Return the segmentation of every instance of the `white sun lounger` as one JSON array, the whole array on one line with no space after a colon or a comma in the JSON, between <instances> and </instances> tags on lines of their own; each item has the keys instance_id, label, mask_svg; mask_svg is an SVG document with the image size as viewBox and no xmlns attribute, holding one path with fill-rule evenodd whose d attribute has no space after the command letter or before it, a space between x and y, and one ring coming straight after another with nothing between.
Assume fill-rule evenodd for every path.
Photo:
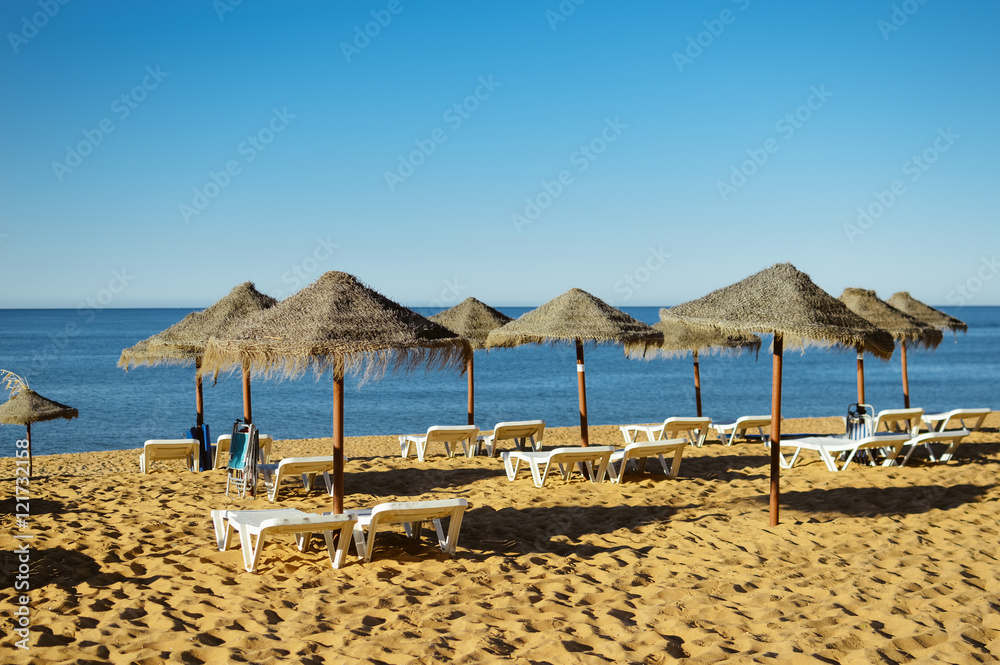
<instances>
[{"instance_id":1,"label":"white sun lounger","mask_svg":"<svg viewBox=\"0 0 1000 665\"><path fill-rule=\"evenodd\" d=\"M335 492L329 473L333 471L333 455L328 456L304 457L294 457L286 458L277 463L263 464L258 464L258 474L263 476L268 493L269 501L275 502L277 495L282 478L301 474L303 485L306 490L312 490L317 474L322 474L328 493L332 496Z\"/></svg>"},{"instance_id":2,"label":"white sun lounger","mask_svg":"<svg viewBox=\"0 0 1000 665\"><path fill-rule=\"evenodd\" d=\"M475 450L474 454L478 454L481 446L485 446L487 455L494 457L497 451L496 445L499 441L508 440L513 440L517 450L525 450L529 440L532 450L541 450L545 424L545 420L527 420L525 421L510 421L497 423L492 434L481 435L477 437Z\"/></svg>"},{"instance_id":3,"label":"white sun lounger","mask_svg":"<svg viewBox=\"0 0 1000 665\"><path fill-rule=\"evenodd\" d=\"M957 409L944 413L923 415L923 420L928 430L941 432L958 427L972 431L976 431L981 428L986 418L992 411L987 408L977 408L973 409Z\"/></svg>"},{"instance_id":4,"label":"white sun lounger","mask_svg":"<svg viewBox=\"0 0 1000 665\"><path fill-rule=\"evenodd\" d=\"M199 449L200 443L194 439L151 439L144 442L143 451L139 456L140 472L146 475L153 460L167 460L184 459L189 470L196 471L199 458Z\"/></svg>"},{"instance_id":5,"label":"white sun lounger","mask_svg":"<svg viewBox=\"0 0 1000 665\"><path fill-rule=\"evenodd\" d=\"M907 408L905 409L898 409L882 410L876 415L872 431L876 433L881 431L894 432L908 432L913 438L918 434L924 412L923 408Z\"/></svg>"},{"instance_id":6,"label":"white sun lounger","mask_svg":"<svg viewBox=\"0 0 1000 665\"><path fill-rule=\"evenodd\" d=\"M713 423L712 428L716 430L723 444L729 446L737 442L756 440L766 441L768 437L764 432L765 427L770 427L772 418L769 414L762 416L746 416L738 418L735 423L723 424ZM746 432L754 428L758 430L758 435L752 435L748 436Z\"/></svg>"},{"instance_id":7,"label":"white sun lounger","mask_svg":"<svg viewBox=\"0 0 1000 665\"><path fill-rule=\"evenodd\" d=\"M909 448L899 465L905 465L916 447L924 445L931 461L947 462L952 459L954 454L962 440L971 433L968 429L939 432L929 432L916 436L905 443ZM946 449L939 457L935 457L931 446L932 442L945 444Z\"/></svg>"},{"instance_id":8,"label":"white sun lounger","mask_svg":"<svg viewBox=\"0 0 1000 665\"><path fill-rule=\"evenodd\" d=\"M415 444L418 461L424 461L428 445L432 443L443 443L448 457L454 457L458 449L458 444L462 445L468 455L469 448L474 446L479 430L475 425L464 425L460 426L431 426L425 435L407 435L399 436L402 457L407 459L411 444Z\"/></svg>"},{"instance_id":9,"label":"white sun lounger","mask_svg":"<svg viewBox=\"0 0 1000 665\"><path fill-rule=\"evenodd\" d=\"M258 564L263 546L269 537L281 534L294 534L299 551L305 551L313 533L323 533L333 568L337 569L343 564L357 517L348 514L324 515L309 513L294 509L275 509L271 510L211 510L218 548L221 552L229 549L233 532L239 532L244 564L247 572L253 572ZM339 542L335 547L333 541L333 534L340 533ZM252 537L257 539L254 547Z\"/></svg>"},{"instance_id":10,"label":"white sun lounger","mask_svg":"<svg viewBox=\"0 0 1000 665\"><path fill-rule=\"evenodd\" d=\"M705 442L711 423L710 417L672 417L666 419L661 425L632 425L620 426L620 430L625 438L626 443L635 443L639 432L645 433L648 441L663 440L674 438L679 434L687 434L688 442L700 448Z\"/></svg>"},{"instance_id":11,"label":"white sun lounger","mask_svg":"<svg viewBox=\"0 0 1000 665\"><path fill-rule=\"evenodd\" d=\"M469 506L466 498L453 499L406 502L392 502L380 504L368 509L353 509L344 512L357 520L353 528L354 541L359 557L366 562L372 559L375 537L385 526L402 523L407 536L419 541L423 522L432 520L437 536L439 546L444 553L454 557L465 510ZM441 520L449 518L448 531L445 535ZM368 528L367 539L364 529Z\"/></svg>"},{"instance_id":12,"label":"white sun lounger","mask_svg":"<svg viewBox=\"0 0 1000 665\"><path fill-rule=\"evenodd\" d=\"M219 469L226 468L229 460L229 454L231 443L231 434L219 435L214 447L215 451L213 461L213 469ZM259 434L260 456L260 461L264 463L269 463L273 440L270 435Z\"/></svg>"},{"instance_id":13,"label":"white sun lounger","mask_svg":"<svg viewBox=\"0 0 1000 665\"><path fill-rule=\"evenodd\" d=\"M627 464L630 460L634 462L638 472L643 473L648 457L658 457L666 476L674 479L678 474L684 450L688 440L681 438L666 440L649 442L639 442L628 444L624 449L616 450L610 455L608 467L608 476L610 481L616 483L622 482ZM663 456L668 454L673 454L673 461L670 467ZM620 464L616 470L616 463Z\"/></svg>"},{"instance_id":14,"label":"white sun lounger","mask_svg":"<svg viewBox=\"0 0 1000 665\"><path fill-rule=\"evenodd\" d=\"M561 447L546 451L505 451L501 453L508 479L512 481L515 479L522 461L529 465L535 487L542 487L553 464L557 465L565 481L569 479L575 465L582 464L587 468L586 478L597 484L604 480L611 455L615 450L613 446L590 446L588 447ZM597 463L596 472L593 466Z\"/></svg>"},{"instance_id":15,"label":"white sun lounger","mask_svg":"<svg viewBox=\"0 0 1000 665\"><path fill-rule=\"evenodd\" d=\"M816 450L829 470L835 472L846 470L853 460L857 452L864 450L880 450L885 456L881 466L892 466L902 447L910 438L909 432L882 433L861 439L851 439L835 436L814 436L781 441L781 448L792 448L796 449L789 460L782 455L778 457L783 468L790 468L796 463L802 450ZM845 458L838 464L838 459L841 455Z\"/></svg>"}]
</instances>

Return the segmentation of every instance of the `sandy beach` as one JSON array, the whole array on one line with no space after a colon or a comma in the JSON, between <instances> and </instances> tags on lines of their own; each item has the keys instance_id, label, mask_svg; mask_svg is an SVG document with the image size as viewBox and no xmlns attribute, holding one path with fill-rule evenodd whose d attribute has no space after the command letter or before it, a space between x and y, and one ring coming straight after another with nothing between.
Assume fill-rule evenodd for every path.
<instances>
[{"instance_id":1,"label":"sandy beach","mask_svg":"<svg viewBox=\"0 0 1000 665\"><path fill-rule=\"evenodd\" d=\"M395 436L352 437L346 444L345 506L352 509L388 500L464 497L470 501L455 559L442 554L428 537L416 544L395 531L378 537L374 561L362 565L352 551L344 567L334 571L320 543L299 554L288 536L265 547L257 574L244 572L240 550L217 551L209 510L291 507L317 512L331 509L328 495L287 482L278 503L225 497L225 472L189 473L177 462L156 462L148 475L140 475L136 450L37 456L27 524L14 522L13 458L0 459L5 488L2 513L2 663L453 662L602 663L720 662L816 663L995 662L1000 656L1000 492L995 481L1000 457L1000 414L992 413L985 430L969 437L949 464L930 464L922 455L901 469L857 466L833 475L813 452L782 476L781 525L767 528L767 452L759 443L723 447L713 436L704 448L687 447L679 478L631 473L621 485L554 478L537 490L526 472L510 483L498 458L447 458L434 448L425 462L401 459ZM276 440L274 457L327 454L330 439ZM11 619L21 593L30 596L30 650L18 649ZM16 546L30 544L30 591L15 593ZM785 421L785 431L835 432L843 426L836 418ZM592 427L591 443L623 445L617 427ZM576 428L547 429L546 446L575 444ZM17 534L37 534L31 541L15 540Z\"/></svg>"}]
</instances>

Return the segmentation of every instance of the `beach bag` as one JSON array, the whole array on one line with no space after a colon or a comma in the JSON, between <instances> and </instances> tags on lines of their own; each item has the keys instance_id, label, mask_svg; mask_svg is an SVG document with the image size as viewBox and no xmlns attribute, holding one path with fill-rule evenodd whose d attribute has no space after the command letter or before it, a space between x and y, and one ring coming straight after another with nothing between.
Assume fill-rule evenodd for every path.
<instances>
[{"instance_id":1,"label":"beach bag","mask_svg":"<svg viewBox=\"0 0 1000 665\"><path fill-rule=\"evenodd\" d=\"M187 438L194 439L199 441L199 455L200 471L207 471L213 468L211 441L208 423L202 425L193 427L185 432L182 438Z\"/></svg>"},{"instance_id":2,"label":"beach bag","mask_svg":"<svg viewBox=\"0 0 1000 665\"><path fill-rule=\"evenodd\" d=\"M847 438L854 440L863 439L872 436L875 417L873 406L866 404L858 404L856 403L849 406L846 421L846 430Z\"/></svg>"},{"instance_id":3,"label":"beach bag","mask_svg":"<svg viewBox=\"0 0 1000 665\"><path fill-rule=\"evenodd\" d=\"M229 462L227 466L227 486L226 493L228 497L231 485L235 485L239 497L256 497L257 481L257 467L259 455L259 434L257 428L253 425L237 420L234 424L231 438Z\"/></svg>"}]
</instances>

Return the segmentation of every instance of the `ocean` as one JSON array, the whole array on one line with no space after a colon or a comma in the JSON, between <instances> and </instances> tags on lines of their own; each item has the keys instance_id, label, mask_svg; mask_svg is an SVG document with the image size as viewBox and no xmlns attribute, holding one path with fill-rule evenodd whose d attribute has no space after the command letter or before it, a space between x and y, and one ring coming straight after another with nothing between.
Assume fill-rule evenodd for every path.
<instances>
[{"instance_id":1,"label":"ocean","mask_svg":"<svg viewBox=\"0 0 1000 665\"><path fill-rule=\"evenodd\" d=\"M121 350L168 327L193 310L186 309L0 310L0 368L20 374L40 394L79 409L80 418L39 423L33 427L33 452L41 454L140 448L147 438L176 438L195 423L194 367L139 367L126 372L116 366ZM476 352L476 423L484 430L503 420L544 419L548 426L578 426L575 350L570 343ZM968 334L947 334L937 351L908 350L911 402L932 412L961 407L1000 408L997 378L1000 374L1000 307L940 308L970 324ZM619 346L586 346L586 375L589 418L592 425L658 422L669 416L695 415L692 358L636 360L626 358ZM466 377L457 373L417 371L364 382L349 376L345 384L345 433L349 436L424 432L429 426L466 423ZM784 350L782 417L842 416L856 399L855 352L811 348ZM263 432L278 438L329 437L332 429L332 380L328 374L318 379L310 374L296 380L254 380L252 390L254 419ZM770 413L771 357L767 338L759 354L701 356L703 414L723 423L742 415ZM206 379L204 391L205 417L214 438L228 431L243 412L239 374ZM901 371L898 351L888 363L866 356L866 397L876 410L902 407ZM0 456L14 456L15 441L25 435L21 426L1 426ZM658 307L625 307L629 315L651 324L658 320ZM531 308L498 308L514 318ZM414 308L426 316L438 309Z\"/></svg>"}]
</instances>

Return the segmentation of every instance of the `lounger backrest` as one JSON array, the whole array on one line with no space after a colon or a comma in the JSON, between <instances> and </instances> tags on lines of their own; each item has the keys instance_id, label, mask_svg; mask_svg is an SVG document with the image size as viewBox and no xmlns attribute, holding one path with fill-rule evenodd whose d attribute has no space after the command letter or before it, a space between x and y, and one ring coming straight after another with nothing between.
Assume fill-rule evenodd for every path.
<instances>
[{"instance_id":1,"label":"lounger backrest","mask_svg":"<svg viewBox=\"0 0 1000 665\"><path fill-rule=\"evenodd\" d=\"M919 435L914 441L916 443L948 443L961 440L961 439L970 435L969 429L961 429L959 430L954 430L935 432L930 432Z\"/></svg>"},{"instance_id":2,"label":"lounger backrest","mask_svg":"<svg viewBox=\"0 0 1000 665\"><path fill-rule=\"evenodd\" d=\"M972 431L975 431L981 428L986 418L990 413L990 409L960 409L951 412L948 418L941 429L948 430L958 427L963 427Z\"/></svg>"},{"instance_id":3,"label":"lounger backrest","mask_svg":"<svg viewBox=\"0 0 1000 665\"><path fill-rule=\"evenodd\" d=\"M545 427L545 422L542 420L530 420L528 421L513 421L497 423L494 429L494 440L516 439L531 437L535 439L536 443L541 442Z\"/></svg>"},{"instance_id":4,"label":"lounger backrest","mask_svg":"<svg viewBox=\"0 0 1000 665\"><path fill-rule=\"evenodd\" d=\"M675 434L682 434L687 435L688 432L694 430L698 432L695 440L688 442L699 447L704 444L707 437L708 430L711 425L711 418L706 417L696 418L678 418L668 418L664 423L664 428L661 437L665 439L668 438L676 438Z\"/></svg>"},{"instance_id":5,"label":"lounger backrest","mask_svg":"<svg viewBox=\"0 0 1000 665\"><path fill-rule=\"evenodd\" d=\"M474 441L479 431L476 425L468 425L464 426L434 426L429 428L427 432L427 443L438 442L457 442L465 440L470 440Z\"/></svg>"},{"instance_id":6,"label":"lounger backrest","mask_svg":"<svg viewBox=\"0 0 1000 665\"><path fill-rule=\"evenodd\" d=\"M873 432L878 432L882 427L886 431L908 431L915 436L919 429L925 411L921 408L909 408L907 409L893 409L881 411L877 414ZM905 422L907 425L900 425Z\"/></svg>"},{"instance_id":7,"label":"lounger backrest","mask_svg":"<svg viewBox=\"0 0 1000 665\"><path fill-rule=\"evenodd\" d=\"M554 462L567 461L580 461L593 460L606 454L609 455L616 449L612 446L590 446L588 447L560 447L552 449L548 454L550 459Z\"/></svg>"},{"instance_id":8,"label":"lounger backrest","mask_svg":"<svg viewBox=\"0 0 1000 665\"><path fill-rule=\"evenodd\" d=\"M372 523L379 522L388 524L392 523L425 521L449 516L459 509L465 509L468 505L467 499L463 498L409 502L391 502L380 504L374 507L371 514Z\"/></svg>"},{"instance_id":9,"label":"lounger backrest","mask_svg":"<svg viewBox=\"0 0 1000 665\"><path fill-rule=\"evenodd\" d=\"M675 447L679 444L687 444L687 438L672 438L674 439L661 440L649 442L638 442L626 445L624 451L626 457L638 457L658 455L674 452Z\"/></svg>"}]
</instances>

